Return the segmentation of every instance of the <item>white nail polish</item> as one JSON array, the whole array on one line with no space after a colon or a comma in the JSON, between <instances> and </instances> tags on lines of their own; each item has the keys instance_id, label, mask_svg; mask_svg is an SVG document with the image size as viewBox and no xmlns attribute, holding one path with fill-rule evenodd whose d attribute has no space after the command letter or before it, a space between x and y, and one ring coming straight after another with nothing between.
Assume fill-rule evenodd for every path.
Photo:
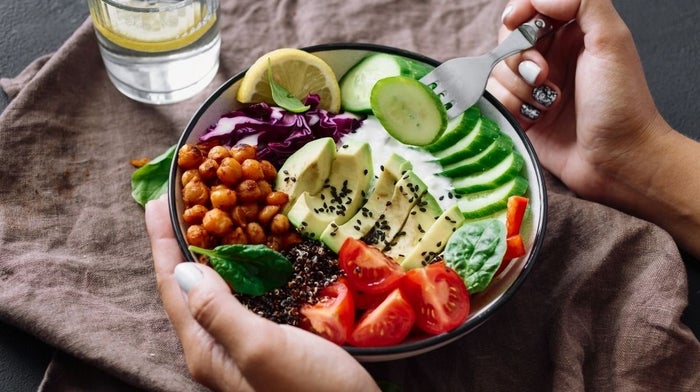
<instances>
[{"instance_id":1,"label":"white nail polish","mask_svg":"<svg viewBox=\"0 0 700 392\"><path fill-rule=\"evenodd\" d=\"M519 73L527 83L531 85L535 85L535 82L538 76L541 71L540 67L535 63L529 60L525 60L519 64L518 69Z\"/></svg>"},{"instance_id":2,"label":"white nail polish","mask_svg":"<svg viewBox=\"0 0 700 392\"><path fill-rule=\"evenodd\" d=\"M513 9L513 5L511 5L509 4L504 10L501 16L501 21L503 24L504 19L511 13Z\"/></svg>"},{"instance_id":3,"label":"white nail polish","mask_svg":"<svg viewBox=\"0 0 700 392\"><path fill-rule=\"evenodd\" d=\"M202 272L196 267L194 263L190 262L183 262L175 266L174 272L174 276L180 287L184 292L187 292L200 281L203 277Z\"/></svg>"}]
</instances>

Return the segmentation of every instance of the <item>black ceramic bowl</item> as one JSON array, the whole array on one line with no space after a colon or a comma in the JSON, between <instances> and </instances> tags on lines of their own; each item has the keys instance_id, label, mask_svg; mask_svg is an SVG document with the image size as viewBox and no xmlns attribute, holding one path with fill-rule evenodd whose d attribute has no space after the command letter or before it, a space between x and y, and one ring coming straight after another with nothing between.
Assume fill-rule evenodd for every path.
<instances>
[{"instance_id":1,"label":"black ceramic bowl","mask_svg":"<svg viewBox=\"0 0 700 392\"><path fill-rule=\"evenodd\" d=\"M483 114L497 122L503 132L512 137L516 149L526 160L524 172L529 182L530 213L523 225L522 233L527 251L526 255L511 262L508 268L495 279L486 290L471 297L471 314L463 324L450 332L413 341L408 341L392 347L368 348L346 347L347 351L361 361L388 361L418 355L446 345L476 329L503 306L505 302L515 294L534 264L542 243L545 230L547 201L542 171L534 151L520 126L493 96L486 91L477 104ZM240 106L236 100L236 91L246 71L242 71L221 85L202 105L193 116L180 138L177 149L187 143L193 143L224 114ZM304 49L325 60L335 72L338 79L362 58L374 52L382 52L400 55L437 66L439 62L421 55L390 47L366 44L341 44L316 45ZM182 220L183 205L179 187L181 174L175 159L170 174L169 194L171 218L177 240L187 260L195 262L195 256L188 251L185 237L186 227Z\"/></svg>"}]
</instances>

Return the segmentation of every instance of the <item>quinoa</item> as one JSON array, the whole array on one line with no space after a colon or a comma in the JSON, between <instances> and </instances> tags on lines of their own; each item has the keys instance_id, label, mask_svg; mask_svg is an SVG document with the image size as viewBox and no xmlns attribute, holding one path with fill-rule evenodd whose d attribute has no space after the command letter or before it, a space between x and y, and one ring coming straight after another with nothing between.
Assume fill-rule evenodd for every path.
<instances>
[{"instance_id":1,"label":"quinoa","mask_svg":"<svg viewBox=\"0 0 700 392\"><path fill-rule=\"evenodd\" d=\"M319 242L311 239L305 239L300 243L293 245L280 252L292 262L294 270L287 285L259 296L252 296L240 294L234 294L244 305L254 312L277 323L298 326L301 320L299 309L301 305L305 303L314 304L318 302L321 290L341 277L341 273L336 255L328 248Z\"/></svg>"}]
</instances>

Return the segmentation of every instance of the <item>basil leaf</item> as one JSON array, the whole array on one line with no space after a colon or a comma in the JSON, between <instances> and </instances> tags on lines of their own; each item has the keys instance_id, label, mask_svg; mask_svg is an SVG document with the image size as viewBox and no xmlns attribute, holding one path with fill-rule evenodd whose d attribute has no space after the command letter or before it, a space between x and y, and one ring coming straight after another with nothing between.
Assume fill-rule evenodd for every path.
<instances>
[{"instance_id":1,"label":"basil leaf","mask_svg":"<svg viewBox=\"0 0 700 392\"><path fill-rule=\"evenodd\" d=\"M453 233L444 250L444 257L445 263L456 271L465 282L470 294L481 292L488 286L501 263L506 249L506 230L503 222L496 219L490 219L462 225L457 231Z\"/></svg>"},{"instance_id":2,"label":"basil leaf","mask_svg":"<svg viewBox=\"0 0 700 392\"><path fill-rule=\"evenodd\" d=\"M187 247L190 251L207 256L211 265L232 287L237 293L258 296L287 284L289 278L293 271L293 267L290 261L280 253L263 245L245 245L236 244L232 245L221 245L211 250L193 246Z\"/></svg>"},{"instance_id":3,"label":"basil leaf","mask_svg":"<svg viewBox=\"0 0 700 392\"><path fill-rule=\"evenodd\" d=\"M172 146L168 150L145 165L135 170L131 178L132 196L142 207L149 201L157 198L166 192L168 183L170 169L176 146Z\"/></svg>"},{"instance_id":4,"label":"basil leaf","mask_svg":"<svg viewBox=\"0 0 700 392\"><path fill-rule=\"evenodd\" d=\"M270 59L268 59L268 78L274 102L279 106L293 113L302 113L310 109L310 105L305 105L296 97L275 81L272 75L272 68Z\"/></svg>"}]
</instances>

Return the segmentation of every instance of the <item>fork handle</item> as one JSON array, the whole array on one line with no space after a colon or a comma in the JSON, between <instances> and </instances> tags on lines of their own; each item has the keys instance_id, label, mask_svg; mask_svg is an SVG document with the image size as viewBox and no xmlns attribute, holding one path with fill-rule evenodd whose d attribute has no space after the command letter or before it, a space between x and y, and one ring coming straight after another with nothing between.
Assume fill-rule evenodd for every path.
<instances>
[{"instance_id":1,"label":"fork handle","mask_svg":"<svg viewBox=\"0 0 700 392\"><path fill-rule=\"evenodd\" d=\"M539 14L529 21L521 25L509 34L504 41L489 53L489 57L496 63L505 58L522 51L533 47L538 40L548 35L554 31L556 26L552 19L543 15Z\"/></svg>"}]
</instances>

